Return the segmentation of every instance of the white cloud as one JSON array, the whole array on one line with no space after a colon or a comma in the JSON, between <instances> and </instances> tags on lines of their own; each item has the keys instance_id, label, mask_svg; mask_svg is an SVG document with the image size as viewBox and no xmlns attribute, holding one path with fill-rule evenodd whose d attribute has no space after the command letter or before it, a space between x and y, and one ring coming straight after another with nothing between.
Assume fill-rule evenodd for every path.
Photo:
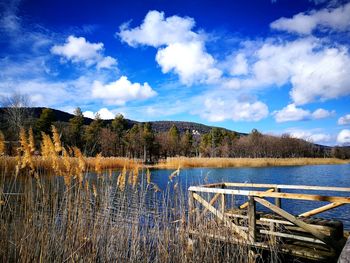
<instances>
[{"instance_id":1,"label":"white cloud","mask_svg":"<svg viewBox=\"0 0 350 263\"><path fill-rule=\"evenodd\" d=\"M338 119L338 124L341 125L346 125L350 124L350 114L345 115L343 116Z\"/></svg>"},{"instance_id":2,"label":"white cloud","mask_svg":"<svg viewBox=\"0 0 350 263\"><path fill-rule=\"evenodd\" d=\"M268 109L267 105L259 101L251 102L220 98L207 98L204 102L204 109L201 109L199 113L201 117L208 120L212 122L218 122L226 120L241 121L258 121L268 116Z\"/></svg>"},{"instance_id":3,"label":"white cloud","mask_svg":"<svg viewBox=\"0 0 350 263\"><path fill-rule=\"evenodd\" d=\"M159 49L156 56L156 60L161 67L163 73L167 73L173 71L178 74L182 83L190 85L196 80L200 82L208 83L212 83L218 80L221 76L221 72L217 69L212 67L214 63L213 57L204 51L203 42L198 42L181 43L177 43L171 44L164 48Z\"/></svg>"},{"instance_id":4,"label":"white cloud","mask_svg":"<svg viewBox=\"0 0 350 263\"><path fill-rule=\"evenodd\" d=\"M276 121L279 122L295 121L304 120L310 117L310 112L306 110L301 109L296 107L295 104L289 104L281 110L279 111L275 111L273 114L275 118Z\"/></svg>"},{"instance_id":5,"label":"white cloud","mask_svg":"<svg viewBox=\"0 0 350 263\"><path fill-rule=\"evenodd\" d=\"M190 30L195 26L195 22L192 18L186 17L173 16L164 18L164 12L153 11L149 11L146 16L142 24L138 27L131 29L125 24L120 27L120 31L119 35L123 41L134 47L138 45L146 45L156 47L177 43L183 43L190 42L199 38L198 34Z\"/></svg>"},{"instance_id":6,"label":"white cloud","mask_svg":"<svg viewBox=\"0 0 350 263\"><path fill-rule=\"evenodd\" d=\"M51 49L51 53L57 55L64 57L66 59L71 61L75 63L85 63L86 66L90 66L96 64L98 69L105 68L110 68L118 63L115 59L109 56L105 57L102 55L103 51L103 43L91 43L83 37L76 37L71 35L67 39L65 44L61 45L54 45Z\"/></svg>"},{"instance_id":7,"label":"white cloud","mask_svg":"<svg viewBox=\"0 0 350 263\"><path fill-rule=\"evenodd\" d=\"M107 69L112 67L116 65L117 65L117 60L115 58L108 56L106 57L105 57L100 61L97 63L97 69L107 68L105 69Z\"/></svg>"},{"instance_id":8,"label":"white cloud","mask_svg":"<svg viewBox=\"0 0 350 263\"><path fill-rule=\"evenodd\" d=\"M99 81L94 81L92 88L92 96L95 98L99 98L105 100L108 104L122 105L129 101L134 100L142 100L150 98L158 94L151 88L147 82L142 85L139 83L132 83L128 80L126 76L122 76L117 80L108 84L104 84Z\"/></svg>"},{"instance_id":9,"label":"white cloud","mask_svg":"<svg viewBox=\"0 0 350 263\"><path fill-rule=\"evenodd\" d=\"M230 69L230 74L233 75L246 75L248 72L248 63L246 58L244 54L240 53L241 54L236 55L236 57L234 58L232 67Z\"/></svg>"},{"instance_id":10,"label":"white cloud","mask_svg":"<svg viewBox=\"0 0 350 263\"><path fill-rule=\"evenodd\" d=\"M91 111L87 111L83 112L83 115L88 118L94 119L97 113L98 115L99 113L100 118L105 120L114 119L115 115L114 113L106 108L101 108L99 111L95 112L95 113Z\"/></svg>"},{"instance_id":11,"label":"white cloud","mask_svg":"<svg viewBox=\"0 0 350 263\"><path fill-rule=\"evenodd\" d=\"M281 122L295 121L299 121L313 119L320 119L329 117L335 113L327 110L320 108L314 111L315 112L310 112L309 110L305 110L301 108L297 108L295 104L290 104L278 111L273 112L276 121L280 123Z\"/></svg>"},{"instance_id":12,"label":"white cloud","mask_svg":"<svg viewBox=\"0 0 350 263\"><path fill-rule=\"evenodd\" d=\"M297 130L292 130L287 133L289 133L291 137L296 138L303 139L310 142L315 143L322 144L326 144L332 141L332 136L329 134L321 132L315 131L301 130L295 129Z\"/></svg>"},{"instance_id":13,"label":"white cloud","mask_svg":"<svg viewBox=\"0 0 350 263\"><path fill-rule=\"evenodd\" d=\"M88 118L93 119L95 118L95 113L91 111L85 111L84 113L83 111L83 116Z\"/></svg>"},{"instance_id":14,"label":"white cloud","mask_svg":"<svg viewBox=\"0 0 350 263\"><path fill-rule=\"evenodd\" d=\"M320 108L316 110L311 114L313 119L320 119L327 118L335 114L335 111L330 111Z\"/></svg>"},{"instance_id":15,"label":"white cloud","mask_svg":"<svg viewBox=\"0 0 350 263\"><path fill-rule=\"evenodd\" d=\"M350 145L350 130L346 129L344 129L340 131L337 137L337 142L342 145Z\"/></svg>"},{"instance_id":16,"label":"white cloud","mask_svg":"<svg viewBox=\"0 0 350 263\"><path fill-rule=\"evenodd\" d=\"M258 88L274 86L281 86L290 83L292 87L290 94L293 101L296 105L302 105L319 100L323 101L336 98L350 94L350 56L346 47L333 45L333 47L328 47L320 40L313 38L304 38L289 42L285 42L268 40L255 51L253 57L254 62L251 66L251 73L248 78L241 79L234 78L225 85L236 89L247 88Z\"/></svg>"},{"instance_id":17,"label":"white cloud","mask_svg":"<svg viewBox=\"0 0 350 263\"><path fill-rule=\"evenodd\" d=\"M295 15L291 18L287 18L283 17L271 23L271 28L279 30L286 31L291 33L306 34L311 34L315 29L337 31L349 31L350 27L350 3L341 6L336 8L326 8L316 11L315 10L305 13L300 13Z\"/></svg>"},{"instance_id":18,"label":"white cloud","mask_svg":"<svg viewBox=\"0 0 350 263\"><path fill-rule=\"evenodd\" d=\"M180 80L183 84L190 85L197 82L202 83L212 83L218 81L222 73L215 65L216 61L211 55L206 52L204 38L199 34L191 30L195 25L193 18L174 16L165 18L163 12L153 11L149 11L141 25L130 30L126 24L122 25L118 34L123 41L134 47L141 45L145 45L152 46L158 49L156 60L161 67L163 73L173 72L179 75Z\"/></svg>"}]
</instances>

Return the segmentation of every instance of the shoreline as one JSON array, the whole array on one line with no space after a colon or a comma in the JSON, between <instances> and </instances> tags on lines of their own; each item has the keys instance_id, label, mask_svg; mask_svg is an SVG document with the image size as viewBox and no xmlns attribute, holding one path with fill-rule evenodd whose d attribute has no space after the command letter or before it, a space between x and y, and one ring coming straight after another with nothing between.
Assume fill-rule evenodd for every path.
<instances>
[{"instance_id":1,"label":"shoreline","mask_svg":"<svg viewBox=\"0 0 350 263\"><path fill-rule=\"evenodd\" d=\"M318 165L330 165L349 164L350 160L345 160L333 158L201 158L197 157L193 158L182 157L174 158L169 158L158 163L154 165L146 166L152 168L167 169L188 168L226 168L249 167L268 167L291 166Z\"/></svg>"}]
</instances>

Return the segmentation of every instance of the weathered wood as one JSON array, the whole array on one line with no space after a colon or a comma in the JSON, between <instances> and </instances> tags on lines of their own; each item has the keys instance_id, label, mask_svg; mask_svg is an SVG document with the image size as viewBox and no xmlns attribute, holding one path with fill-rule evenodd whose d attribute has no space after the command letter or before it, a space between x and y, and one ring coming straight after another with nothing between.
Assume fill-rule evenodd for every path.
<instances>
[{"instance_id":1,"label":"weathered wood","mask_svg":"<svg viewBox=\"0 0 350 263\"><path fill-rule=\"evenodd\" d=\"M256 242L257 231L256 224L256 206L254 198L255 197L249 196L248 207L248 240L252 243ZM256 254L253 247L250 247L249 251L248 252L248 262L251 263L255 263L256 261Z\"/></svg>"},{"instance_id":2,"label":"weathered wood","mask_svg":"<svg viewBox=\"0 0 350 263\"><path fill-rule=\"evenodd\" d=\"M280 208L282 207L281 202L281 198L275 198L275 205ZM281 192L280 188L276 187L277 188L274 188L276 193L277 193Z\"/></svg>"},{"instance_id":3,"label":"weathered wood","mask_svg":"<svg viewBox=\"0 0 350 263\"><path fill-rule=\"evenodd\" d=\"M249 199L248 204L249 202L248 209L248 233L249 241L254 242L256 241L256 206L254 198L250 196Z\"/></svg>"},{"instance_id":4,"label":"weathered wood","mask_svg":"<svg viewBox=\"0 0 350 263\"><path fill-rule=\"evenodd\" d=\"M327 251L323 250L315 252L315 248L302 247L295 245L288 244L284 244L278 248L278 251L286 254L310 259L312 260L323 261L326 259L333 259L336 255L331 251ZM213 234L194 231L189 230L189 233L194 236L197 236L201 238L205 237L210 238L214 240L219 240L224 242L228 242L234 244L238 244L243 245L240 240L236 239L232 236L228 237L217 234ZM253 246L262 249L269 249L270 247L268 243L264 242L256 242L252 244L248 242L245 244L248 246ZM345 261L340 263L349 263Z\"/></svg>"},{"instance_id":5,"label":"weathered wood","mask_svg":"<svg viewBox=\"0 0 350 263\"><path fill-rule=\"evenodd\" d=\"M205 207L212 213L221 220L227 225L235 232L237 233L239 237L244 239L247 240L247 234L243 231L236 225L224 216L224 214L223 214L214 207L207 202L207 201L197 194L195 193L193 193L193 198L196 200Z\"/></svg>"},{"instance_id":6,"label":"weathered wood","mask_svg":"<svg viewBox=\"0 0 350 263\"><path fill-rule=\"evenodd\" d=\"M315 195L309 194L287 193L283 193L269 192L269 193L262 191L239 190L227 189L210 188L202 187L190 186L189 191L201 192L210 193L220 193L228 195L232 195L253 196L265 197L280 198L292 199L301 200L321 201L336 202L340 202L350 204L350 197L330 196Z\"/></svg>"},{"instance_id":7,"label":"weathered wood","mask_svg":"<svg viewBox=\"0 0 350 263\"><path fill-rule=\"evenodd\" d=\"M213 206L214 204L219 198L222 194L218 193L216 194L215 194L213 198L210 200L209 204ZM205 207L201 214L199 216L196 220L196 222L200 222L208 211L208 208Z\"/></svg>"},{"instance_id":8,"label":"weathered wood","mask_svg":"<svg viewBox=\"0 0 350 263\"><path fill-rule=\"evenodd\" d=\"M339 257L338 262L339 263L349 263L350 261L350 239L349 237Z\"/></svg>"},{"instance_id":9,"label":"weathered wood","mask_svg":"<svg viewBox=\"0 0 350 263\"><path fill-rule=\"evenodd\" d=\"M236 183L224 182L225 186L230 187L240 187L261 188L269 188L290 189L308 190L325 191L333 191L350 192L350 188L342 187L338 187L318 186L298 185L288 185L268 184L263 184L243 183ZM207 185L203 185L204 188Z\"/></svg>"},{"instance_id":10,"label":"weathered wood","mask_svg":"<svg viewBox=\"0 0 350 263\"><path fill-rule=\"evenodd\" d=\"M194 211L194 203L193 192L189 192L188 203L188 224L190 228L193 226L194 222L193 209Z\"/></svg>"},{"instance_id":11,"label":"weathered wood","mask_svg":"<svg viewBox=\"0 0 350 263\"><path fill-rule=\"evenodd\" d=\"M315 209L305 212L299 215L301 217L307 217L315 215L329 210L340 206L344 205L344 203L336 202L335 203L331 203Z\"/></svg>"},{"instance_id":12,"label":"weathered wood","mask_svg":"<svg viewBox=\"0 0 350 263\"><path fill-rule=\"evenodd\" d=\"M283 220L271 218L260 217L256 222L260 225L270 226L271 223L275 225L275 229L277 225L281 225L288 230L290 230L302 232L308 232L303 229L294 225L294 224L286 220ZM317 225L313 224L309 224L311 225L318 230L326 235L331 235L334 230L333 228L326 226ZM225 212L225 216L226 216L230 218L239 218L243 219L248 220L248 216L239 214L235 214L230 212Z\"/></svg>"},{"instance_id":13,"label":"weathered wood","mask_svg":"<svg viewBox=\"0 0 350 263\"><path fill-rule=\"evenodd\" d=\"M254 197L255 200L264 206L283 217L294 224L302 228L314 236L328 245L336 249L337 244L327 236L322 233L312 226L298 219L294 216L274 205L264 199L258 197Z\"/></svg>"},{"instance_id":14,"label":"weathered wood","mask_svg":"<svg viewBox=\"0 0 350 263\"><path fill-rule=\"evenodd\" d=\"M221 213L224 214L225 212L225 195L223 194L221 194L221 200L220 205Z\"/></svg>"},{"instance_id":15,"label":"weathered wood","mask_svg":"<svg viewBox=\"0 0 350 263\"><path fill-rule=\"evenodd\" d=\"M240 209L244 209L248 207L249 201L246 202L239 207ZM268 189L268 190L264 192L273 192L276 190L272 189Z\"/></svg>"}]
</instances>

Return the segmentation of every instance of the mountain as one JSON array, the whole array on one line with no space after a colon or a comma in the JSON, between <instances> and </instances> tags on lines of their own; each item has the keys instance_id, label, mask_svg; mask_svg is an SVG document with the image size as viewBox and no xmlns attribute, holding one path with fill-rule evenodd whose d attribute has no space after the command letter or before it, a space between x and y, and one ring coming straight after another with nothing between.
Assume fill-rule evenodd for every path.
<instances>
[{"instance_id":1,"label":"mountain","mask_svg":"<svg viewBox=\"0 0 350 263\"><path fill-rule=\"evenodd\" d=\"M215 128L219 128L227 131L234 132L234 131L219 127L212 126L208 126L203 124L193 122L175 121L153 121L149 122L152 126L153 130L157 132L164 132L169 130L173 126L171 125L176 125L181 134L187 130L191 130L195 135L196 133L203 134L210 132L211 129ZM59 110L50 108L55 114L56 121L64 122L68 122L75 115ZM42 110L46 108L40 107L31 107L27 108L29 113L32 118L39 118ZM142 123L146 122L140 122L128 119L126 119L129 129L135 124ZM4 121L4 115L6 108L0 108L0 122ZM84 124L89 125L93 120L84 116ZM104 120L105 123L111 123L112 120ZM247 135L244 133L235 132L239 135Z\"/></svg>"}]
</instances>

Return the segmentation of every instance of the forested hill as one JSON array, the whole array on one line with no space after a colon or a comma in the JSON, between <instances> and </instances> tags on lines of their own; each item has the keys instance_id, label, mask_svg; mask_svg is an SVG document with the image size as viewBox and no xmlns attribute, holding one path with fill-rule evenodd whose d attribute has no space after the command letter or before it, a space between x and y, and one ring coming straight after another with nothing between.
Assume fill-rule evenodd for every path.
<instances>
[{"instance_id":1,"label":"forested hill","mask_svg":"<svg viewBox=\"0 0 350 263\"><path fill-rule=\"evenodd\" d=\"M209 133L213 126L209 126L202 124L193 122L173 121L150 121L152 128L155 132L164 132L169 130L173 126L171 125L176 125L181 134L188 130L192 132L196 133L196 131L200 134ZM52 110L54 113L56 121L67 122L75 115L59 110L53 109ZM34 119L39 118L41 113L42 113L43 107L32 107L27 109L30 113L30 116L34 118ZM129 119L125 119L129 129L135 124L140 123ZM2 122L4 118L4 108L0 108L0 121ZM92 121L92 119L85 117L84 122L85 125L89 125ZM113 120L103 120L107 123L109 123ZM241 135L245 135L247 134L236 132L237 134ZM228 130L223 128L219 129Z\"/></svg>"}]
</instances>

